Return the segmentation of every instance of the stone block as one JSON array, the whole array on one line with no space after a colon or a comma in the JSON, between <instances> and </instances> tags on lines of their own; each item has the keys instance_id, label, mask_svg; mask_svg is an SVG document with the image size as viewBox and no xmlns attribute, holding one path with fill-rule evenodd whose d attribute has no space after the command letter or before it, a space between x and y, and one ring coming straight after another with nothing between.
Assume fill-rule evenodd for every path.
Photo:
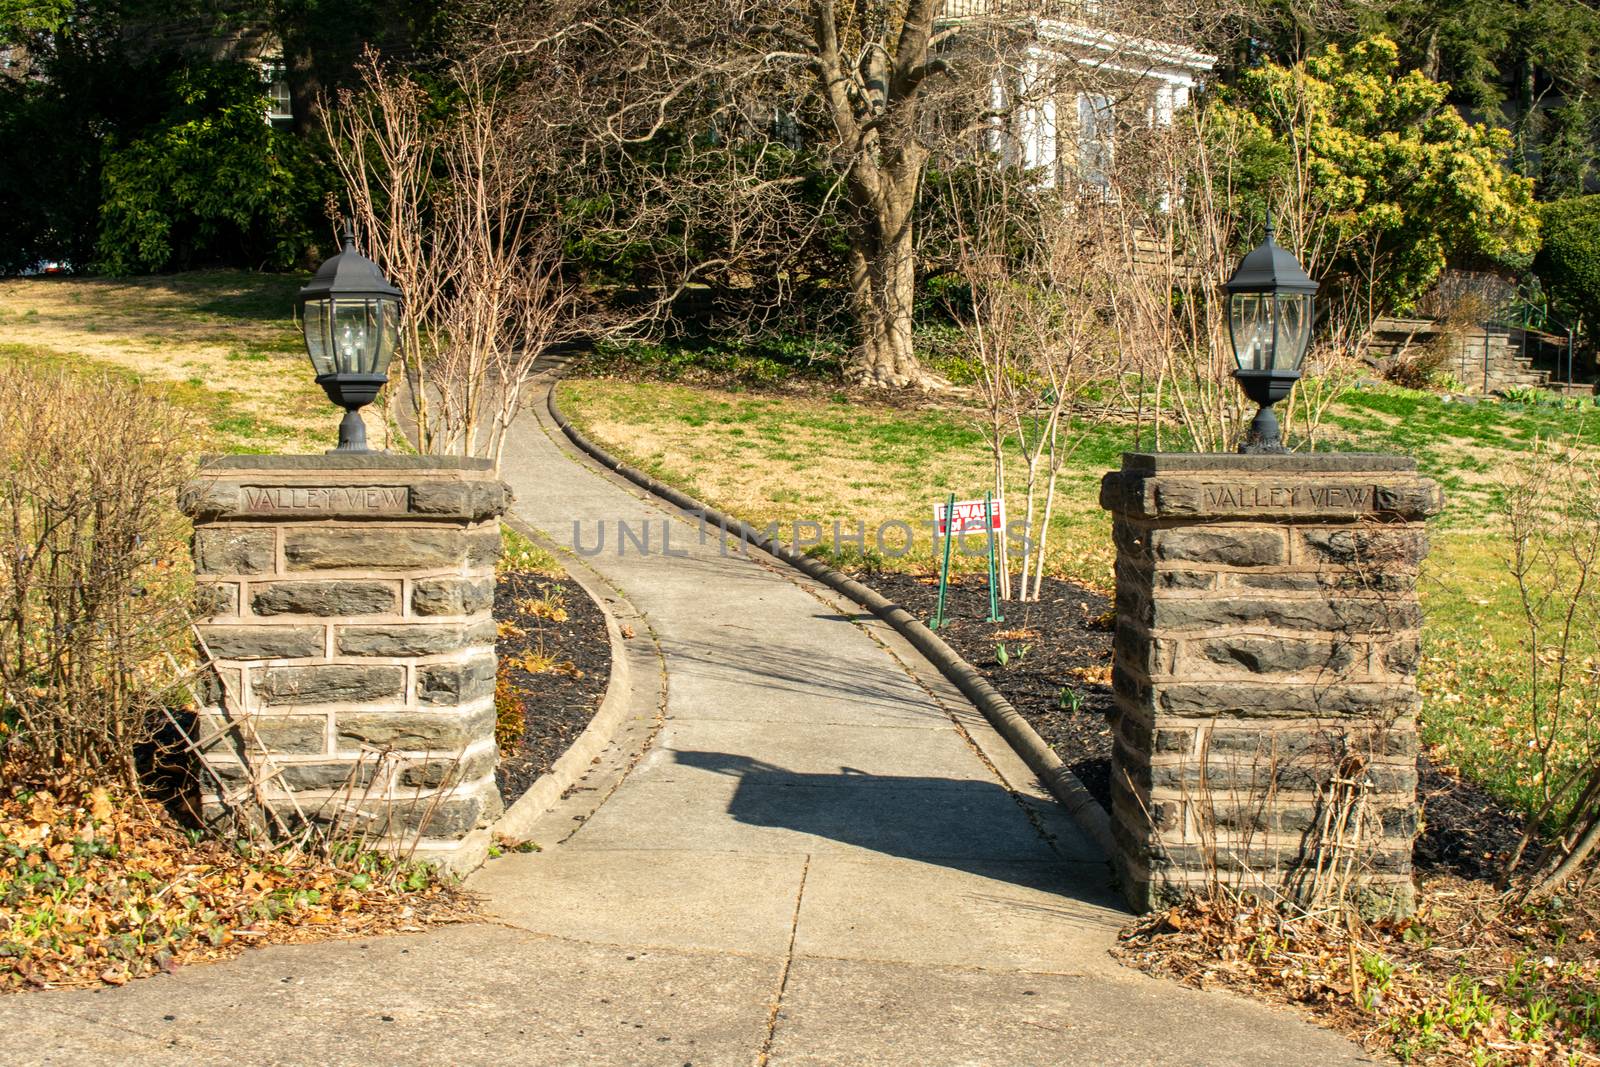
<instances>
[{"instance_id":1,"label":"stone block","mask_svg":"<svg viewBox=\"0 0 1600 1067\"><path fill-rule=\"evenodd\" d=\"M216 616L233 616L239 614L240 583L230 582L209 582L199 581L196 585L194 597L194 610L197 618L206 618Z\"/></svg>"},{"instance_id":2,"label":"stone block","mask_svg":"<svg viewBox=\"0 0 1600 1067\"><path fill-rule=\"evenodd\" d=\"M209 478L198 478L183 486L179 493L179 507L182 512L198 522L210 522L221 516L236 512L239 506L239 489L237 483L227 482Z\"/></svg>"},{"instance_id":3,"label":"stone block","mask_svg":"<svg viewBox=\"0 0 1600 1067\"><path fill-rule=\"evenodd\" d=\"M1131 523L1119 518L1113 518L1113 539L1118 551L1119 559L1124 559L1134 565L1148 562L1151 558L1149 535L1151 531L1146 527Z\"/></svg>"},{"instance_id":4,"label":"stone block","mask_svg":"<svg viewBox=\"0 0 1600 1067\"><path fill-rule=\"evenodd\" d=\"M379 760L370 758L362 761L292 762L276 759L274 768L279 772L273 782L293 791L335 791L345 789L365 790L373 780L379 767ZM208 760L208 767L233 786L248 784L249 773L243 764L235 760Z\"/></svg>"},{"instance_id":5,"label":"stone block","mask_svg":"<svg viewBox=\"0 0 1600 1067\"><path fill-rule=\"evenodd\" d=\"M1382 648L1380 658L1384 669L1390 673L1411 677L1415 676L1420 664L1420 637L1412 636L1398 639Z\"/></svg>"},{"instance_id":6,"label":"stone block","mask_svg":"<svg viewBox=\"0 0 1600 1067\"><path fill-rule=\"evenodd\" d=\"M478 521L497 517L503 513L508 503L509 491L502 481L437 481L417 482L410 489L410 509L413 513Z\"/></svg>"},{"instance_id":7,"label":"stone block","mask_svg":"<svg viewBox=\"0 0 1600 1067\"><path fill-rule=\"evenodd\" d=\"M494 714L492 707L465 711L446 710L426 711L349 711L335 716L335 742L342 748L365 746L382 749L422 752L459 752L474 743L493 736Z\"/></svg>"},{"instance_id":8,"label":"stone block","mask_svg":"<svg viewBox=\"0 0 1600 1067\"><path fill-rule=\"evenodd\" d=\"M1416 567L1427 552L1426 532L1419 528L1391 528L1370 526L1347 529L1313 529L1300 531L1307 556L1305 563L1313 566L1324 563L1381 568L1401 567L1410 568Z\"/></svg>"},{"instance_id":9,"label":"stone block","mask_svg":"<svg viewBox=\"0 0 1600 1067\"><path fill-rule=\"evenodd\" d=\"M498 561L503 550L503 539L497 523L486 528L475 530L467 534L467 561L469 566L477 568L492 568Z\"/></svg>"},{"instance_id":10,"label":"stone block","mask_svg":"<svg viewBox=\"0 0 1600 1067\"><path fill-rule=\"evenodd\" d=\"M492 655L458 663L431 664L417 668L417 701L425 705L445 705L460 704L492 696L495 684L496 662Z\"/></svg>"},{"instance_id":11,"label":"stone block","mask_svg":"<svg viewBox=\"0 0 1600 1067\"><path fill-rule=\"evenodd\" d=\"M1244 719L1293 717L1302 719L1337 716L1353 716L1398 718L1415 711L1421 700L1414 686L1386 683L1308 683L1216 681L1159 685L1154 692L1160 710L1176 716L1223 716Z\"/></svg>"},{"instance_id":12,"label":"stone block","mask_svg":"<svg viewBox=\"0 0 1600 1067\"><path fill-rule=\"evenodd\" d=\"M474 792L435 801L431 796L393 802L389 808L386 834L403 838L420 836L424 838L459 838L497 816L500 808L498 793L491 797Z\"/></svg>"},{"instance_id":13,"label":"stone block","mask_svg":"<svg viewBox=\"0 0 1600 1067\"><path fill-rule=\"evenodd\" d=\"M389 665L370 665L321 664L317 665L274 667L258 672L253 683L253 693L263 703L270 706L395 700L403 697L405 685L405 667Z\"/></svg>"},{"instance_id":14,"label":"stone block","mask_svg":"<svg viewBox=\"0 0 1600 1067\"><path fill-rule=\"evenodd\" d=\"M452 529L402 528L379 524L361 528L292 528L285 532L284 553L287 566L293 570L359 569L373 571L391 571L441 568L460 565L470 544L460 531Z\"/></svg>"},{"instance_id":15,"label":"stone block","mask_svg":"<svg viewBox=\"0 0 1600 1067\"><path fill-rule=\"evenodd\" d=\"M229 660L306 658L325 655L325 628L320 626L246 625L225 625L199 626L200 633L211 656Z\"/></svg>"},{"instance_id":16,"label":"stone block","mask_svg":"<svg viewBox=\"0 0 1600 1067\"><path fill-rule=\"evenodd\" d=\"M1196 731L1192 729L1164 729L1154 731L1153 746L1146 749L1160 755L1187 754L1194 750L1196 743Z\"/></svg>"},{"instance_id":17,"label":"stone block","mask_svg":"<svg viewBox=\"0 0 1600 1067\"><path fill-rule=\"evenodd\" d=\"M1318 724L1305 720L1278 724L1272 729L1262 729L1249 723L1226 721L1218 724L1208 733L1206 747L1210 752L1274 754L1286 758L1301 758L1309 755L1335 764L1352 755L1368 762L1380 757L1409 756L1415 754L1415 724L1409 719L1385 720L1363 726L1342 722Z\"/></svg>"},{"instance_id":18,"label":"stone block","mask_svg":"<svg viewBox=\"0 0 1600 1067\"><path fill-rule=\"evenodd\" d=\"M1347 671L1364 649L1350 641L1272 637L1238 634L1196 640L1190 645L1197 655L1210 663L1223 667L1239 669L1254 674L1265 674L1313 671L1340 673Z\"/></svg>"},{"instance_id":19,"label":"stone block","mask_svg":"<svg viewBox=\"0 0 1600 1067\"><path fill-rule=\"evenodd\" d=\"M1240 567L1252 567L1279 564L1286 560L1287 548L1284 533L1275 527L1223 528L1196 526L1183 526L1152 530L1150 537L1154 557L1159 561L1178 561L1212 563Z\"/></svg>"},{"instance_id":20,"label":"stone block","mask_svg":"<svg viewBox=\"0 0 1600 1067\"><path fill-rule=\"evenodd\" d=\"M399 592L397 583L381 581L304 580L252 585L250 601L252 612L257 615L270 616L291 614L331 617L399 613Z\"/></svg>"},{"instance_id":21,"label":"stone block","mask_svg":"<svg viewBox=\"0 0 1600 1067\"><path fill-rule=\"evenodd\" d=\"M401 657L421 656L454 652L471 646L492 643L495 635L493 621L486 624L401 624L341 626L336 629L336 647L341 654L353 655Z\"/></svg>"},{"instance_id":22,"label":"stone block","mask_svg":"<svg viewBox=\"0 0 1600 1067\"><path fill-rule=\"evenodd\" d=\"M271 752L296 755L316 755L326 751L327 737L327 717L323 715L304 715L263 712L245 716L232 713L220 714L206 712L196 716L197 740L212 739L201 750L207 756L212 751L237 753L243 749L251 733Z\"/></svg>"},{"instance_id":23,"label":"stone block","mask_svg":"<svg viewBox=\"0 0 1600 1067\"><path fill-rule=\"evenodd\" d=\"M239 667L213 667L202 671L196 676L195 695L200 706L206 708L221 708L230 694L233 699L237 700L242 691L242 673Z\"/></svg>"},{"instance_id":24,"label":"stone block","mask_svg":"<svg viewBox=\"0 0 1600 1067\"><path fill-rule=\"evenodd\" d=\"M214 527L196 529L192 548L196 574L231 574L248 575L273 573L276 566L275 532L271 529Z\"/></svg>"},{"instance_id":25,"label":"stone block","mask_svg":"<svg viewBox=\"0 0 1600 1067\"><path fill-rule=\"evenodd\" d=\"M1360 634L1416 629L1421 623L1420 609L1414 598L1348 597L1323 596L1288 598L1246 596L1156 599L1150 606L1146 624L1162 630L1211 629L1232 629L1252 627Z\"/></svg>"},{"instance_id":26,"label":"stone block","mask_svg":"<svg viewBox=\"0 0 1600 1067\"><path fill-rule=\"evenodd\" d=\"M458 758L431 758L405 761L398 770L397 781L401 787L431 789L446 788L485 777L492 772L496 763L496 753L492 746L469 752Z\"/></svg>"},{"instance_id":27,"label":"stone block","mask_svg":"<svg viewBox=\"0 0 1600 1067\"><path fill-rule=\"evenodd\" d=\"M412 585L411 608L413 614L421 616L452 616L477 614L492 608L494 593L494 580L490 578L471 578L442 577L416 580Z\"/></svg>"},{"instance_id":28,"label":"stone block","mask_svg":"<svg viewBox=\"0 0 1600 1067\"><path fill-rule=\"evenodd\" d=\"M1148 769L1149 789L1192 794L1203 788L1237 799L1242 794L1266 795L1293 792L1312 795L1325 786L1340 768L1336 761L1310 758L1286 759L1263 755L1252 758L1210 756L1202 767L1198 760L1152 763ZM1415 766L1375 765L1362 771L1362 778L1374 791L1381 794L1414 794L1417 778Z\"/></svg>"},{"instance_id":29,"label":"stone block","mask_svg":"<svg viewBox=\"0 0 1600 1067\"><path fill-rule=\"evenodd\" d=\"M1218 577L1217 572L1181 570L1164 570L1155 571L1153 586L1159 590L1187 591L1210 590L1216 588Z\"/></svg>"},{"instance_id":30,"label":"stone block","mask_svg":"<svg viewBox=\"0 0 1600 1067\"><path fill-rule=\"evenodd\" d=\"M1416 480L1398 484L1381 485L1376 486L1376 503L1378 508L1402 519L1414 521L1428 518L1442 511L1444 503L1442 490L1436 483L1426 480Z\"/></svg>"}]
</instances>

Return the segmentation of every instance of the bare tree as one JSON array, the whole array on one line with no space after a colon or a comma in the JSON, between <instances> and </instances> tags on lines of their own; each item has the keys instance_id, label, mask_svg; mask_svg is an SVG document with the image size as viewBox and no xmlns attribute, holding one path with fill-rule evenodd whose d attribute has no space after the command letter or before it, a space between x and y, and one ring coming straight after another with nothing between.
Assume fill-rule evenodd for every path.
<instances>
[{"instance_id":1,"label":"bare tree","mask_svg":"<svg viewBox=\"0 0 1600 1067\"><path fill-rule=\"evenodd\" d=\"M402 355L418 446L425 452L485 456L499 464L507 430L521 406L523 385L536 361L554 345L603 330L610 320L591 313L578 287L564 277L560 220L549 208L549 185L559 178L564 151L519 110L527 97L508 94L497 84L501 71L466 61L452 70L453 100L443 119L430 113L439 106L413 78L387 69L377 56L369 54L362 67L362 91L343 93L339 107L324 110L334 154L349 193L351 210L367 248L405 295Z\"/></svg>"},{"instance_id":2,"label":"bare tree","mask_svg":"<svg viewBox=\"0 0 1600 1067\"><path fill-rule=\"evenodd\" d=\"M1536 771L1529 779L1535 794L1521 839L1504 869L1503 884L1512 883L1523 857L1533 849L1533 858L1517 890L1522 899L1541 899L1557 893L1588 866L1588 879L1595 875L1592 859L1600 847L1600 675L1594 670L1597 606L1596 578L1600 576L1600 503L1593 456L1538 441L1508 487L1503 510L1509 532L1506 565L1517 586L1525 634L1527 746Z\"/></svg>"},{"instance_id":3,"label":"bare tree","mask_svg":"<svg viewBox=\"0 0 1600 1067\"><path fill-rule=\"evenodd\" d=\"M980 371L978 385L993 465L996 499L1006 498L1008 465L1014 457L1021 462L1025 537L1016 598L1030 601L1040 596L1060 468L1105 415L1110 392L1091 402L1091 388L1118 374L1120 357L1110 325L1108 298L1118 278L1122 245L1102 198L1038 186L1036 177L1015 166L980 165L947 184L957 274L965 284L964 299L951 309L963 329L963 344ZM1010 561L1002 556L1003 596L1012 596Z\"/></svg>"},{"instance_id":4,"label":"bare tree","mask_svg":"<svg viewBox=\"0 0 1600 1067\"><path fill-rule=\"evenodd\" d=\"M904 4L871 4L850 0L665 0L625 5L599 0L557 0L495 21L483 48L514 59L530 73L572 71L577 112L603 133L604 165L585 171L615 182L606 195L588 199L627 207L591 217L596 232L612 226L625 240L669 228L669 247L687 248L695 236L715 231L715 254L679 264L678 285L690 278L761 284L775 279L738 275L761 263L783 288L816 271L816 265L771 251L807 247L817 236L837 235L844 249L831 290L846 293L856 341L848 375L869 385L928 388L941 384L919 362L912 337L925 176L932 161L955 162L981 150L990 130L1013 119L1027 97L1066 91L1082 71L1131 71L1168 61L1168 46L1097 27L1136 24L1147 34L1184 38L1197 10L1179 0L1104 1L1090 26L1086 7L1043 0L909 0ZM815 189L816 163L831 177L825 189Z\"/></svg>"}]
</instances>

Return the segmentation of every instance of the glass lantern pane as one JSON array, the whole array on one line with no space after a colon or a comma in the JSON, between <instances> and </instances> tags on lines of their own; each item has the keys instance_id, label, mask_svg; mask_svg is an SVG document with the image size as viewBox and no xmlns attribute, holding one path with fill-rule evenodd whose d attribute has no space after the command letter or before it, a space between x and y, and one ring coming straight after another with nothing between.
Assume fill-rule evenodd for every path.
<instances>
[{"instance_id":1,"label":"glass lantern pane","mask_svg":"<svg viewBox=\"0 0 1600 1067\"><path fill-rule=\"evenodd\" d=\"M1271 297L1267 294L1251 293L1234 293L1230 301L1230 331L1237 364L1241 371L1267 370L1272 366L1273 335L1273 313Z\"/></svg>"},{"instance_id":2,"label":"glass lantern pane","mask_svg":"<svg viewBox=\"0 0 1600 1067\"><path fill-rule=\"evenodd\" d=\"M333 356L332 335L331 300L314 300L303 305L303 330L308 354L317 376L331 374L337 371Z\"/></svg>"},{"instance_id":3,"label":"glass lantern pane","mask_svg":"<svg viewBox=\"0 0 1600 1067\"><path fill-rule=\"evenodd\" d=\"M391 299L383 299L379 301L379 331L378 335L379 347L375 364L375 373L387 374L389 365L399 346L399 328L401 317L401 309L398 301Z\"/></svg>"},{"instance_id":4,"label":"glass lantern pane","mask_svg":"<svg viewBox=\"0 0 1600 1067\"><path fill-rule=\"evenodd\" d=\"M1300 367L1308 346L1311 323L1311 294L1290 293L1278 295L1274 301L1277 307L1274 354L1275 353L1274 369L1293 370Z\"/></svg>"},{"instance_id":5,"label":"glass lantern pane","mask_svg":"<svg viewBox=\"0 0 1600 1067\"><path fill-rule=\"evenodd\" d=\"M360 374L371 374L376 361L378 342L377 317L377 302L373 300L339 300L334 302L333 321L333 346L338 370L343 373Z\"/></svg>"}]
</instances>

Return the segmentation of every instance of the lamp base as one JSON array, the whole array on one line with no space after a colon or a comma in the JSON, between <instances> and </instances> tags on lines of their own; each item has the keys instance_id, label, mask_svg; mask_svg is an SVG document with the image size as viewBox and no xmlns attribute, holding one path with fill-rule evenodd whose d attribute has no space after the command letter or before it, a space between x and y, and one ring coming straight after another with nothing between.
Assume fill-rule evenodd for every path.
<instances>
[{"instance_id":1,"label":"lamp base","mask_svg":"<svg viewBox=\"0 0 1600 1067\"><path fill-rule=\"evenodd\" d=\"M1287 451L1282 442L1278 421L1272 409L1273 405L1289 396L1300 375L1300 370L1235 371L1234 376L1249 399L1257 403L1259 409L1238 450L1240 454L1283 453Z\"/></svg>"},{"instance_id":2,"label":"lamp base","mask_svg":"<svg viewBox=\"0 0 1600 1067\"><path fill-rule=\"evenodd\" d=\"M347 408L340 424L338 446L334 449L328 450L327 454L339 454L355 452L365 453L369 451L364 421L359 413L359 408Z\"/></svg>"},{"instance_id":3,"label":"lamp base","mask_svg":"<svg viewBox=\"0 0 1600 1067\"><path fill-rule=\"evenodd\" d=\"M1278 420L1271 406L1262 406L1255 416L1245 437L1238 450L1240 454L1280 454L1288 452L1282 441Z\"/></svg>"}]
</instances>

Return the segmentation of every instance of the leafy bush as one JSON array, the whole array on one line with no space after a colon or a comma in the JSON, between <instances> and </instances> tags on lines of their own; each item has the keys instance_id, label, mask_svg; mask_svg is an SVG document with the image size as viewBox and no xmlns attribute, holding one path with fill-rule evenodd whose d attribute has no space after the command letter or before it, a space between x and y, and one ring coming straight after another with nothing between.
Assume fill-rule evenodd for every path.
<instances>
[{"instance_id":1,"label":"leafy bush","mask_svg":"<svg viewBox=\"0 0 1600 1067\"><path fill-rule=\"evenodd\" d=\"M147 739L153 717L177 681L165 653L181 645L188 621L186 583L180 580L184 527L175 507L175 493L188 468L186 445L193 437L178 411L146 391L106 378L71 376L0 364L0 593L0 758L10 757L44 770L75 769L92 777L134 782L134 747Z\"/></svg>"},{"instance_id":2,"label":"leafy bush","mask_svg":"<svg viewBox=\"0 0 1600 1067\"><path fill-rule=\"evenodd\" d=\"M188 64L179 67L167 80L171 100L165 115L125 146L110 148L104 158L97 252L100 268L115 274L186 268L218 261L263 268L288 268L301 260L314 239L317 212L326 183L308 150L296 139L264 122L265 94L259 73L248 64Z\"/></svg>"},{"instance_id":3,"label":"leafy bush","mask_svg":"<svg viewBox=\"0 0 1600 1067\"><path fill-rule=\"evenodd\" d=\"M1251 194L1264 198L1266 190L1303 180L1329 221L1328 245L1339 250L1328 265L1334 277L1356 285L1366 276L1383 308L1405 309L1417 302L1451 258L1480 257L1499 263L1518 263L1537 247L1538 221L1531 180L1511 172L1503 161L1512 148L1509 133L1493 125L1470 123L1445 102L1451 86L1401 66L1397 43L1379 34L1346 48L1332 46L1288 68L1269 61L1249 68L1211 104L1218 129L1240 134L1237 151L1249 164ZM1308 177L1295 177L1296 153L1303 141Z\"/></svg>"},{"instance_id":4,"label":"leafy bush","mask_svg":"<svg viewBox=\"0 0 1600 1067\"><path fill-rule=\"evenodd\" d=\"M1542 208L1543 245L1534 262L1534 269L1554 297L1574 319L1581 317L1590 337L1595 337L1600 326L1600 194L1547 203Z\"/></svg>"}]
</instances>

